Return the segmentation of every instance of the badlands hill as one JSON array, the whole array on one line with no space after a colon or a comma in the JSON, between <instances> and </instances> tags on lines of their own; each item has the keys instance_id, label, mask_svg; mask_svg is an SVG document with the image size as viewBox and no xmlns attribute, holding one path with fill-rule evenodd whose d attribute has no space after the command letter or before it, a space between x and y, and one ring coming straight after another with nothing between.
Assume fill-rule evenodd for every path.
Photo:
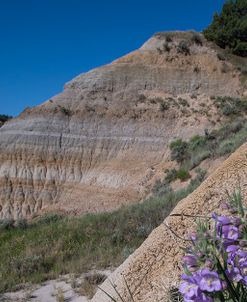
<instances>
[{"instance_id":1,"label":"badlands hill","mask_svg":"<svg viewBox=\"0 0 247 302\"><path fill-rule=\"evenodd\" d=\"M182 238L186 238L191 228L193 230L195 218L171 216L174 214L207 215L214 211L220 214L220 204L227 199L226 190L231 193L236 189L240 187L245 203L247 195L247 144L244 144L234 153L210 176L204 181L200 187L177 205L169 217L165 219L164 224L162 224L152 232L148 238L103 284L102 289L104 290L118 301L120 301L112 285L114 285L124 301L152 302L154 301L167 302L171 300L165 295L168 288L177 287L181 268L182 247L187 243L177 238L171 231L171 230ZM92 301L95 302L110 302L111 300L100 289ZM133 294L134 300L131 299L129 292ZM126 284L130 287L128 291ZM167 224L169 228L164 225Z\"/></svg>"},{"instance_id":2,"label":"badlands hill","mask_svg":"<svg viewBox=\"0 0 247 302\"><path fill-rule=\"evenodd\" d=\"M28 108L19 116L4 124L0 130L0 218L11 218L29 217L47 211L60 211L70 214L78 214L88 212L108 211L125 204L142 200L149 192L154 182L163 173L169 159L169 143L177 137L188 139L197 134L203 134L206 129L211 129L222 123L224 119L213 102L212 96L241 96L246 93L241 80L240 71L229 61L222 60L215 47L191 32L183 33L177 32L172 34L162 33L154 35L139 49L107 65L80 75L65 85L63 92L34 108Z\"/></svg>"}]
</instances>

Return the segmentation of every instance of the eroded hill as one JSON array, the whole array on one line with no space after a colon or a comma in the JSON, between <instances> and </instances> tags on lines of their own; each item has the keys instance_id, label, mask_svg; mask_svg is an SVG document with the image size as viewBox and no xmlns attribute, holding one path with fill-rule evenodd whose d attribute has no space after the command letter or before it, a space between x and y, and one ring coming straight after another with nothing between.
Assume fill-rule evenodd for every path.
<instances>
[{"instance_id":1,"label":"eroded hill","mask_svg":"<svg viewBox=\"0 0 247 302\"><path fill-rule=\"evenodd\" d=\"M201 37L196 39L194 33L178 33L168 35L163 33L155 35L139 49L107 65L81 75L66 84L63 92L35 108L27 109L19 116L0 128L0 218L9 218L31 217L42 212L55 210L71 214L90 212L108 211L128 203L136 202L147 195L156 179L163 174L169 160L169 144L176 136L186 140L197 134L203 134L206 128L210 130L224 123L225 117L211 96L223 96L238 97L246 94L241 73L231 62L220 58L216 50Z\"/></svg>"}]
</instances>

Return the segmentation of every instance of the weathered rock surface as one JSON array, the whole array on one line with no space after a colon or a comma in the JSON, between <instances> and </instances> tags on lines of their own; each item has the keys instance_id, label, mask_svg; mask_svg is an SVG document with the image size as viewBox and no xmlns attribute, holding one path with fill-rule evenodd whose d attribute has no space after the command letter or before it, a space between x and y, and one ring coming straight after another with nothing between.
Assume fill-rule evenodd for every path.
<instances>
[{"instance_id":1,"label":"weathered rock surface","mask_svg":"<svg viewBox=\"0 0 247 302\"><path fill-rule=\"evenodd\" d=\"M182 238L186 238L190 230L194 225L195 218L169 216L164 223L154 230L147 239L105 282L101 287L119 302L118 297L112 285L113 284L122 297L124 301L132 301L129 294L126 284L130 287L130 291L137 302L169 301L165 295L167 289L177 284L181 270L181 246L185 246L185 242L177 238L170 230L171 229ZM247 143L241 147L232 155L209 177L205 180L201 186L190 195L179 203L171 214L207 215L214 211L220 214L220 203L226 200L226 190L231 193L240 186L245 203L247 199ZM109 302L111 301L102 291L98 291L92 301L95 302ZM169 229L164 225L169 225ZM108 281L111 280L111 285Z\"/></svg>"},{"instance_id":2,"label":"weathered rock surface","mask_svg":"<svg viewBox=\"0 0 247 302\"><path fill-rule=\"evenodd\" d=\"M155 35L139 49L107 65L81 75L65 85L64 91L41 105L31 109L27 109L18 117L6 123L0 130L0 218L12 217L16 219L23 217L30 217L35 214L44 211L58 210L73 214L111 210L123 204L139 201L145 195L160 169L163 169L169 153L167 148L169 141L175 137L190 138L193 134L202 133L205 128L212 128L216 122L217 113L209 97L213 95L241 95L243 91L238 73L231 64L227 63L228 72L221 71L223 62L218 59L215 51L206 44L202 47L191 43L189 55L177 54L178 42L185 37L189 39L191 34L178 33L171 45L171 51L165 52L162 48L165 42L164 34ZM202 101L206 102L211 117L198 109ZM179 98L185 99L188 105L180 105Z\"/></svg>"}]
</instances>

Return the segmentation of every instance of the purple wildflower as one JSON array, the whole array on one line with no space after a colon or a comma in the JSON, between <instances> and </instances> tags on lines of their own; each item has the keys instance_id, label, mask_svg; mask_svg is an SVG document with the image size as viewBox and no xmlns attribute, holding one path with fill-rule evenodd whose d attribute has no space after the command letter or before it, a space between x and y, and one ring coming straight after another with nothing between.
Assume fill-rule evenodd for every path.
<instances>
[{"instance_id":1,"label":"purple wildflower","mask_svg":"<svg viewBox=\"0 0 247 302\"><path fill-rule=\"evenodd\" d=\"M208 269L202 269L200 273L201 277L201 279L199 283L199 286L202 291L212 292L217 291L221 291L222 289L222 283L217 272L211 271Z\"/></svg>"},{"instance_id":2,"label":"purple wildflower","mask_svg":"<svg viewBox=\"0 0 247 302\"><path fill-rule=\"evenodd\" d=\"M231 207L229 203L225 201L220 204L220 208L224 210L229 210Z\"/></svg>"},{"instance_id":3,"label":"purple wildflower","mask_svg":"<svg viewBox=\"0 0 247 302\"><path fill-rule=\"evenodd\" d=\"M200 293L197 298L193 299L193 300L185 298L184 297L184 302L213 302L213 299L205 294L206 293Z\"/></svg>"},{"instance_id":4,"label":"purple wildflower","mask_svg":"<svg viewBox=\"0 0 247 302\"><path fill-rule=\"evenodd\" d=\"M225 239L232 240L234 241L238 239L239 237L239 232L238 228L232 225L223 225L222 228L222 238Z\"/></svg>"},{"instance_id":5,"label":"purple wildflower","mask_svg":"<svg viewBox=\"0 0 247 302\"><path fill-rule=\"evenodd\" d=\"M237 226L237 227L241 225L242 223L242 222L241 218L237 217L233 217L232 220L233 225Z\"/></svg>"},{"instance_id":6,"label":"purple wildflower","mask_svg":"<svg viewBox=\"0 0 247 302\"><path fill-rule=\"evenodd\" d=\"M187 301L192 300L190 301L195 301L195 299L199 296L200 292L199 285L198 287L197 280L192 276L188 276L184 274L182 275L182 279L185 281L181 283L179 289L180 292Z\"/></svg>"},{"instance_id":7,"label":"purple wildflower","mask_svg":"<svg viewBox=\"0 0 247 302\"><path fill-rule=\"evenodd\" d=\"M212 260L211 259L207 259L205 262L205 267L211 269L214 267L214 264Z\"/></svg>"},{"instance_id":8,"label":"purple wildflower","mask_svg":"<svg viewBox=\"0 0 247 302\"><path fill-rule=\"evenodd\" d=\"M241 281L242 280L242 276L240 274L240 270L236 267L232 266L234 267L229 267L231 268L227 269L226 273L229 279L234 281L237 282Z\"/></svg>"},{"instance_id":9,"label":"purple wildflower","mask_svg":"<svg viewBox=\"0 0 247 302\"><path fill-rule=\"evenodd\" d=\"M231 223L231 221L229 217L225 216L219 216L215 213L213 213L212 216L212 218L218 222L218 224L223 225L227 225Z\"/></svg>"},{"instance_id":10,"label":"purple wildflower","mask_svg":"<svg viewBox=\"0 0 247 302\"><path fill-rule=\"evenodd\" d=\"M192 231L189 236L189 239L193 241L196 241L197 239L197 235L198 237L197 232L193 231Z\"/></svg>"},{"instance_id":11,"label":"purple wildflower","mask_svg":"<svg viewBox=\"0 0 247 302\"><path fill-rule=\"evenodd\" d=\"M183 259L184 264L185 264L189 270L192 268L196 268L198 264L197 258L193 255L189 254L183 257Z\"/></svg>"},{"instance_id":12,"label":"purple wildflower","mask_svg":"<svg viewBox=\"0 0 247 302\"><path fill-rule=\"evenodd\" d=\"M233 254L234 254L238 251L239 247L240 246L234 245L230 245L226 248L226 252L230 254L230 255Z\"/></svg>"}]
</instances>

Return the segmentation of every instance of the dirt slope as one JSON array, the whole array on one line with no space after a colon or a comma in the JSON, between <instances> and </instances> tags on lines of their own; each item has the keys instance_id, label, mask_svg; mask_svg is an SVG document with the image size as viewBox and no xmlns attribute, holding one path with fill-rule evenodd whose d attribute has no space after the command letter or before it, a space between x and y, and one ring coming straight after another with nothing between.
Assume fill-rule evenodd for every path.
<instances>
[{"instance_id":1,"label":"dirt slope","mask_svg":"<svg viewBox=\"0 0 247 302\"><path fill-rule=\"evenodd\" d=\"M129 296L123 276L125 277L126 281L135 297L135 301L151 302L158 301L167 301L165 293L168 287L176 284L180 273L181 248L185 243L174 236L169 229L163 224L154 230L145 242L110 276L111 283L116 285L118 290L125 299L124 301L132 301ZM214 211L220 213L220 203L226 199L226 190L231 192L240 186L245 200L247 199L247 144L244 144L233 154L209 177L205 180L201 186L190 195L179 203L172 213L180 213L195 215L208 214ZM189 231L193 227L194 219L183 216L183 218L173 217L166 218L164 223L168 224L171 229L185 239ZM111 301L104 293L98 291L92 302L102 302ZM107 279L102 287L105 291L117 298L116 293Z\"/></svg>"}]
</instances>

